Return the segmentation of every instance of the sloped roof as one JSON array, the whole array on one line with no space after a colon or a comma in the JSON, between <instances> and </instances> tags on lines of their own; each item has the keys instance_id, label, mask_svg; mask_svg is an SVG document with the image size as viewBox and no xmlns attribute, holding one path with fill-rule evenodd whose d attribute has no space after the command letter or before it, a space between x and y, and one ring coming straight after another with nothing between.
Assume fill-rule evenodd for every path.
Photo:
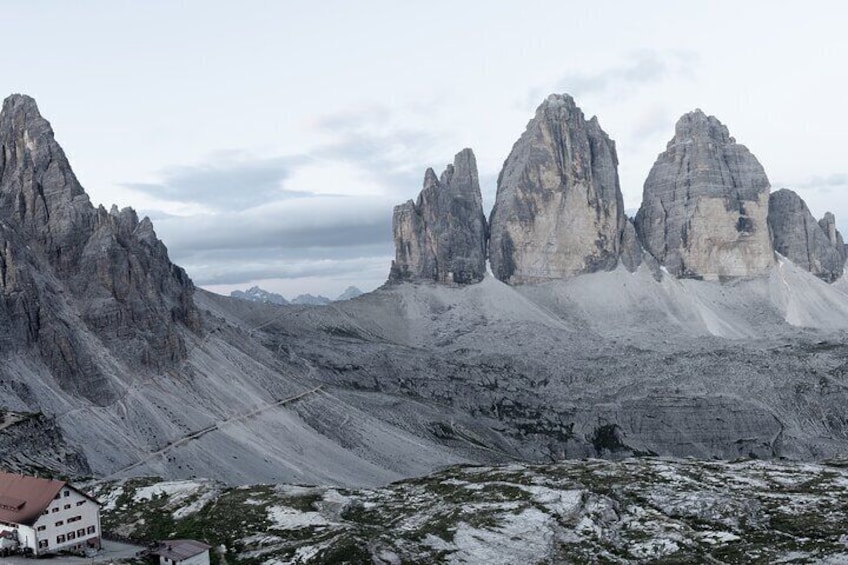
<instances>
[{"instance_id":1,"label":"sloped roof","mask_svg":"<svg viewBox=\"0 0 848 565\"><path fill-rule=\"evenodd\" d=\"M211 546L195 540L189 539L176 539L161 541L158 547L151 553L177 561L181 561L189 558L209 550Z\"/></svg>"},{"instance_id":2,"label":"sloped roof","mask_svg":"<svg viewBox=\"0 0 848 565\"><path fill-rule=\"evenodd\" d=\"M0 521L29 525L34 524L62 488L66 485L65 481L46 479L23 475L0 472Z\"/></svg>"}]
</instances>

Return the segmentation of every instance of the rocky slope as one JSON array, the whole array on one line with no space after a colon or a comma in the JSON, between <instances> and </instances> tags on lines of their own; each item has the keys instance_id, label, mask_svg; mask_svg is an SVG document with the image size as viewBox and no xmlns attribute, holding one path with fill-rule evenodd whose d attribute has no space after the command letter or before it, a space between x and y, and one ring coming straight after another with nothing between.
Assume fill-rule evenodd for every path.
<instances>
[{"instance_id":1,"label":"rocky slope","mask_svg":"<svg viewBox=\"0 0 848 565\"><path fill-rule=\"evenodd\" d=\"M432 169L427 169L422 190L416 202L410 201L396 207L393 216L393 231L396 253L390 272L390 281L415 280L431 280L442 283L468 284L480 281L485 273L487 226L483 210L475 155L467 148L456 154L453 165L449 165L438 179Z\"/></svg>"},{"instance_id":2,"label":"rocky slope","mask_svg":"<svg viewBox=\"0 0 848 565\"><path fill-rule=\"evenodd\" d=\"M834 215L828 212L822 219L817 222L801 197L791 190L782 189L770 195L768 221L773 236L775 250L799 266L828 282L832 282L842 276L845 260L845 247L841 235L836 228Z\"/></svg>"},{"instance_id":3,"label":"rocky slope","mask_svg":"<svg viewBox=\"0 0 848 565\"><path fill-rule=\"evenodd\" d=\"M569 95L551 95L541 105L507 158L499 177L496 202L491 215L489 253L492 269L496 277L511 284L534 283L571 277L577 274L616 268L622 251L623 239L630 250L627 256L634 255L635 237L624 238L627 225L617 171L618 161L614 143L601 128L596 117L588 121Z\"/></svg>"},{"instance_id":4,"label":"rocky slope","mask_svg":"<svg viewBox=\"0 0 848 565\"><path fill-rule=\"evenodd\" d=\"M644 248L675 276L714 279L763 275L773 266L774 260L767 221L770 185L762 166L746 147L737 143L726 127L714 117L696 110L681 117L676 126L675 134L653 166L645 183L642 203L635 220L637 231Z\"/></svg>"},{"instance_id":5,"label":"rocky slope","mask_svg":"<svg viewBox=\"0 0 848 565\"><path fill-rule=\"evenodd\" d=\"M225 545L227 561L243 563L373 563L383 565L449 563L483 564L590 563L844 563L848 558L844 524L848 517L844 500L848 493L848 473L843 462L820 465L742 461L730 463L656 459L630 459L618 462L587 460L535 466L516 464L499 467L452 467L427 477L403 481L373 490L261 485L235 489L207 481L159 482L149 479L95 485L95 494L104 502L103 529L142 540L183 537L203 539L215 546Z\"/></svg>"}]
</instances>

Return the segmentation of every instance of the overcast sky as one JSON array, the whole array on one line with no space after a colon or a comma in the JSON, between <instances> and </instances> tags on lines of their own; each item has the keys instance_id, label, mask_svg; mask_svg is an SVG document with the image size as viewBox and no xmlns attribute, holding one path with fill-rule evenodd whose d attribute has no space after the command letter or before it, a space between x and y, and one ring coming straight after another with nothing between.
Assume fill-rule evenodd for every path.
<instances>
[{"instance_id":1,"label":"overcast sky","mask_svg":"<svg viewBox=\"0 0 848 565\"><path fill-rule=\"evenodd\" d=\"M368 291L385 281L392 255L391 224L392 205L417 196L427 166L440 172L462 147L472 147L477 157L487 215L493 203L498 170L539 103L551 92L570 92L588 117L594 115L617 144L624 201L631 214L640 204L643 182L654 160L672 136L676 118L697 107L718 117L762 162L774 188L789 187L800 193L817 217L831 209L844 233L848 227L848 34L848 9L843 2L642 1L638 2L351 1L76 1L1 2L3 51L0 92L34 95L94 204L131 206L150 217L175 262L185 267L198 285L223 293L255 284L290 297L306 292L334 297L350 284Z\"/></svg>"}]
</instances>

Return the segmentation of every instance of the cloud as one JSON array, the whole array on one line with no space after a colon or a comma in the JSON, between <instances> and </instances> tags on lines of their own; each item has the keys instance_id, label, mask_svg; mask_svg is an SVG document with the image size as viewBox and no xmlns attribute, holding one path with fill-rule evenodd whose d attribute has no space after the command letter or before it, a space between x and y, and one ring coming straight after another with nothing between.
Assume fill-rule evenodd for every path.
<instances>
[{"instance_id":1,"label":"cloud","mask_svg":"<svg viewBox=\"0 0 848 565\"><path fill-rule=\"evenodd\" d=\"M816 175L797 183L793 183L795 187L807 189L828 192L831 188L838 187L848 186L848 174L844 173L835 173L825 176Z\"/></svg>"},{"instance_id":2,"label":"cloud","mask_svg":"<svg viewBox=\"0 0 848 565\"><path fill-rule=\"evenodd\" d=\"M445 139L424 127L398 126L392 112L386 107L375 105L321 117L308 125L321 141L299 155L254 158L237 151L212 157L199 165L167 167L160 172L158 182L131 182L124 185L156 198L165 210L149 210L158 234L168 247L172 260L185 268L199 286L242 285L250 281L328 278L377 281L385 279L393 252L391 221L393 206L418 194L428 156ZM176 207L167 208L166 203L194 204L175 215ZM448 163L452 155L441 157Z\"/></svg>"},{"instance_id":3,"label":"cloud","mask_svg":"<svg viewBox=\"0 0 848 565\"><path fill-rule=\"evenodd\" d=\"M172 248L190 250L229 249L257 249L269 247L307 248L312 247L349 247L391 239L391 204L382 197L314 196L313 197L279 201L246 210L189 216L159 218L156 229Z\"/></svg>"},{"instance_id":4,"label":"cloud","mask_svg":"<svg viewBox=\"0 0 848 565\"><path fill-rule=\"evenodd\" d=\"M252 281L271 279L293 279L316 278L354 280L369 280L386 281L392 256L385 254L337 259L303 257L299 258L277 258L242 260L225 260L217 257L215 262L197 263L189 263L184 266L191 272L196 284L203 286L232 285L245 285Z\"/></svg>"},{"instance_id":5,"label":"cloud","mask_svg":"<svg viewBox=\"0 0 848 565\"><path fill-rule=\"evenodd\" d=\"M592 94L606 95L627 93L638 87L659 83L674 77L691 77L699 63L698 55L691 51L666 51L660 52L650 50L634 52L624 62L602 69L590 71L573 70L566 73L552 85L554 92L566 92L578 98ZM531 92L530 99L534 104L548 93L541 88L536 88Z\"/></svg>"},{"instance_id":6,"label":"cloud","mask_svg":"<svg viewBox=\"0 0 848 565\"><path fill-rule=\"evenodd\" d=\"M291 176L293 169L310 161L307 157L300 155L289 155L269 158L222 157L202 164L185 166L174 166L163 169L159 174L160 182L127 182L122 185L164 201L188 203L198 203L215 210L242 210L275 200L307 197L310 193L282 188L284 181Z\"/></svg>"},{"instance_id":7,"label":"cloud","mask_svg":"<svg viewBox=\"0 0 848 565\"><path fill-rule=\"evenodd\" d=\"M659 105L655 105L642 110L634 116L631 136L634 140L639 141L645 139L652 139L658 135L672 136L675 119L665 107Z\"/></svg>"},{"instance_id":8,"label":"cloud","mask_svg":"<svg viewBox=\"0 0 848 565\"><path fill-rule=\"evenodd\" d=\"M376 183L383 187L387 193L401 194L413 192L421 186L427 158L435 148L439 147L443 137L423 127L392 126L393 116L389 109L382 107L374 107L357 114L346 112L326 116L316 121L312 126L319 132L331 139L310 153L316 157L353 164L362 169ZM450 155L442 157L447 164Z\"/></svg>"}]
</instances>

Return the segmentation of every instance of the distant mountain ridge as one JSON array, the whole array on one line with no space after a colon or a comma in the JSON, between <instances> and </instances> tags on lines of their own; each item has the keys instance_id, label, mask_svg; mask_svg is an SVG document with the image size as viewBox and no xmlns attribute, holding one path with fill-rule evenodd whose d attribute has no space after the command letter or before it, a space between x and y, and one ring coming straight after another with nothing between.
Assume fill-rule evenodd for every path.
<instances>
[{"instance_id":1,"label":"distant mountain ridge","mask_svg":"<svg viewBox=\"0 0 848 565\"><path fill-rule=\"evenodd\" d=\"M363 293L360 289L354 286L349 286L334 300L321 295L316 296L306 293L297 296L290 301L279 294L266 291L257 286L254 286L245 291L237 290L230 293L230 297L255 302L282 305L292 304L295 305L308 305L321 306L336 302L348 300L361 296Z\"/></svg>"},{"instance_id":2,"label":"distant mountain ridge","mask_svg":"<svg viewBox=\"0 0 848 565\"><path fill-rule=\"evenodd\" d=\"M256 302L283 305L289 304L289 301L285 299L282 295L264 290L257 286L253 286L245 291L237 290L231 292L230 296L234 298Z\"/></svg>"}]
</instances>

